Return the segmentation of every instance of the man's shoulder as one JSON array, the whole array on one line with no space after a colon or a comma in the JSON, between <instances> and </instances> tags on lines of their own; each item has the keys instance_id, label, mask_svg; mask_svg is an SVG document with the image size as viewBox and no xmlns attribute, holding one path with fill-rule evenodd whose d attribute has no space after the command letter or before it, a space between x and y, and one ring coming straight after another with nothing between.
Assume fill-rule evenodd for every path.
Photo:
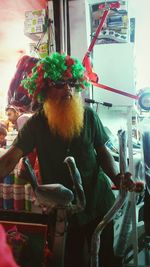
<instances>
[{"instance_id":1,"label":"man's shoulder","mask_svg":"<svg viewBox=\"0 0 150 267\"><path fill-rule=\"evenodd\" d=\"M32 114L31 115L29 119L30 120L39 120L40 118L44 118L44 114L43 110L40 110Z\"/></svg>"},{"instance_id":2,"label":"man's shoulder","mask_svg":"<svg viewBox=\"0 0 150 267\"><path fill-rule=\"evenodd\" d=\"M89 106L85 106L85 111L84 115L85 121L87 121L89 123L95 123L93 124L97 123L96 124L100 122L101 124L101 120L99 116L96 111Z\"/></svg>"},{"instance_id":3,"label":"man's shoulder","mask_svg":"<svg viewBox=\"0 0 150 267\"><path fill-rule=\"evenodd\" d=\"M85 111L85 112L92 113L93 113L93 109L89 106L87 105L84 107Z\"/></svg>"},{"instance_id":4,"label":"man's shoulder","mask_svg":"<svg viewBox=\"0 0 150 267\"><path fill-rule=\"evenodd\" d=\"M91 117L95 116L96 112L89 106L85 106L84 108L85 116L90 116L88 117L92 116Z\"/></svg>"},{"instance_id":5,"label":"man's shoulder","mask_svg":"<svg viewBox=\"0 0 150 267\"><path fill-rule=\"evenodd\" d=\"M24 113L20 115L17 120L27 120L33 115L30 113Z\"/></svg>"}]
</instances>

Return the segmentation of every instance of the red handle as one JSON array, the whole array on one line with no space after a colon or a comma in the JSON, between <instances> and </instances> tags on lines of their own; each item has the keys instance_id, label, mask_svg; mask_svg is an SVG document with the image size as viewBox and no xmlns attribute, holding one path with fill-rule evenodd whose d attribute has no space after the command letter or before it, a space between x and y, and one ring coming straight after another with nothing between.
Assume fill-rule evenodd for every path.
<instances>
[{"instance_id":1,"label":"red handle","mask_svg":"<svg viewBox=\"0 0 150 267\"><path fill-rule=\"evenodd\" d=\"M115 9L120 7L120 3L116 1L112 2L109 3L109 2L102 4L100 4L98 8L101 10L102 10L106 8L109 9L107 8L111 9Z\"/></svg>"},{"instance_id":2,"label":"red handle","mask_svg":"<svg viewBox=\"0 0 150 267\"><path fill-rule=\"evenodd\" d=\"M135 182L135 188L134 192L139 193L141 193L144 189L144 182L140 181L139 182Z\"/></svg>"},{"instance_id":3,"label":"red handle","mask_svg":"<svg viewBox=\"0 0 150 267\"><path fill-rule=\"evenodd\" d=\"M133 191L137 193L141 193L144 189L144 182L140 181L138 182L133 183L135 184L134 190ZM112 185L111 189L112 187L112 190L119 190L119 188L114 185Z\"/></svg>"}]
</instances>

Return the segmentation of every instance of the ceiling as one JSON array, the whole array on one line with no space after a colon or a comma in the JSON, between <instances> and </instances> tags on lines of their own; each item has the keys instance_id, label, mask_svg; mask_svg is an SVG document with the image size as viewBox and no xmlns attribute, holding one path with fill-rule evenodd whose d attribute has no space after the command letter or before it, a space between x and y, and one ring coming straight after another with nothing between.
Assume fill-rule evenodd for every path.
<instances>
[{"instance_id":1,"label":"ceiling","mask_svg":"<svg viewBox=\"0 0 150 267\"><path fill-rule=\"evenodd\" d=\"M20 57L20 56L26 52L27 39L26 38L23 32L24 24L24 12L36 9L41 9L46 7L47 0L0 0L0 12L1 10L0 19L0 41L1 39L0 48L0 65L3 64L8 61L13 60ZM97 0L86 0L89 2L97 2Z\"/></svg>"},{"instance_id":2,"label":"ceiling","mask_svg":"<svg viewBox=\"0 0 150 267\"><path fill-rule=\"evenodd\" d=\"M1 10L0 19L0 41L1 39L0 47L0 64L10 60L16 57L20 54L24 53L26 41L23 31L24 23L24 12L28 10L41 9L45 7L46 5L46 0L14 0L16 1L8 0L2 0L4 1L0 1L0 12Z\"/></svg>"}]
</instances>

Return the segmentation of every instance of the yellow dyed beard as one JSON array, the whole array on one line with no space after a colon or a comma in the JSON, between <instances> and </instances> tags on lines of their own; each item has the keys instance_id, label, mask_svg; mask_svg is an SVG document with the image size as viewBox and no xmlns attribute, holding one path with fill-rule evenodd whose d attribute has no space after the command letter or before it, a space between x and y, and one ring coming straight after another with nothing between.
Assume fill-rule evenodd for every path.
<instances>
[{"instance_id":1,"label":"yellow dyed beard","mask_svg":"<svg viewBox=\"0 0 150 267\"><path fill-rule=\"evenodd\" d=\"M58 103L49 98L45 101L44 106L43 106L45 114L48 120L48 124L53 133L56 133L60 135L63 139L68 140L72 140L73 137L75 137L79 136L83 127L84 111L84 110L81 98L78 96L72 96L72 97L69 101L63 102L63 101Z\"/></svg>"}]
</instances>

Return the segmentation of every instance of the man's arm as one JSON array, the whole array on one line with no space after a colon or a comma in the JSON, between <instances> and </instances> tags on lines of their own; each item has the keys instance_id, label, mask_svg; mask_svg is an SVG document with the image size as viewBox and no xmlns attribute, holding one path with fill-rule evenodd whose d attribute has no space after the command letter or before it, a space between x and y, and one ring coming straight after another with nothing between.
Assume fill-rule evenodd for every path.
<instances>
[{"instance_id":1,"label":"man's arm","mask_svg":"<svg viewBox=\"0 0 150 267\"><path fill-rule=\"evenodd\" d=\"M23 155L23 151L21 149L14 146L12 146L0 159L0 182L2 182L4 177L8 175L15 167L18 162Z\"/></svg>"},{"instance_id":2,"label":"man's arm","mask_svg":"<svg viewBox=\"0 0 150 267\"><path fill-rule=\"evenodd\" d=\"M96 149L98 157L99 162L101 167L102 167L103 170L112 181L117 187L120 186L120 179L117 179L116 176L117 176L119 172L118 167L113 157L110 153L105 145L102 145L100 146Z\"/></svg>"},{"instance_id":3,"label":"man's arm","mask_svg":"<svg viewBox=\"0 0 150 267\"><path fill-rule=\"evenodd\" d=\"M144 188L144 184L140 182L139 183L135 183L132 179L132 177L131 173L127 172L123 174L121 174L119 173L117 165L113 157L110 153L105 145L101 145L98 149L96 149L100 165L104 171L112 181L119 190L120 186L121 188L131 192L133 191L138 192L142 192Z\"/></svg>"}]
</instances>

